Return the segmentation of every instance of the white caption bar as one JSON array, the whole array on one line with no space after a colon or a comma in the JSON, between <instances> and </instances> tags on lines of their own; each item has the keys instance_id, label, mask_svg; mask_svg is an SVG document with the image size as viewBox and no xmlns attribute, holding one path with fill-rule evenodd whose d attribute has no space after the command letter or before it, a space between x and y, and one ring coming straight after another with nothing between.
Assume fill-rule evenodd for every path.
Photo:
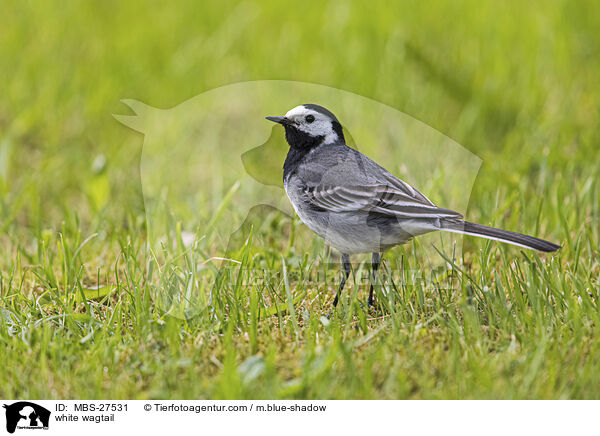
<instances>
[{"instance_id":1,"label":"white caption bar","mask_svg":"<svg viewBox=\"0 0 600 436\"><path fill-rule=\"evenodd\" d=\"M36 433L32 430L45 429L44 435L113 435L141 432L146 435L188 434L193 429L193 434L248 435L306 435L310 432L321 434L405 434L409 435L434 434L488 435L525 434L574 434L597 430L595 423L599 402L539 401L303 401L207 401L152 400L144 401L88 401L0 400L4 408L0 412L0 434L13 434L23 436Z\"/></svg>"}]
</instances>

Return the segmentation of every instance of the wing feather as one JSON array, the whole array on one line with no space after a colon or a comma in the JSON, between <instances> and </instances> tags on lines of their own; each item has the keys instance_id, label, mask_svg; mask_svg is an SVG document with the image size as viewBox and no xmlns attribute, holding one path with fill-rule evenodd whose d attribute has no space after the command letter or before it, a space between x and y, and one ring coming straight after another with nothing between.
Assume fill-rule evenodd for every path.
<instances>
[{"instance_id":1,"label":"wing feather","mask_svg":"<svg viewBox=\"0 0 600 436\"><path fill-rule=\"evenodd\" d=\"M335 186L321 185L304 189L304 197L313 207L339 213L364 211L368 212L372 211L392 217L400 217L409 219L454 218L462 218L461 214L451 210L438 207L422 194L402 181L395 179L390 181L394 184L379 184L360 186Z\"/></svg>"}]
</instances>

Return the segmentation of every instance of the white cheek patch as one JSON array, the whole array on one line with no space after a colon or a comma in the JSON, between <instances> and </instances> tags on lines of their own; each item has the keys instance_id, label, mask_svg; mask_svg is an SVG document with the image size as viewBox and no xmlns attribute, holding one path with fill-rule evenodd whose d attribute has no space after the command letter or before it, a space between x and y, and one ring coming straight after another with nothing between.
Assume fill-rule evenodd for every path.
<instances>
[{"instance_id":1,"label":"white cheek patch","mask_svg":"<svg viewBox=\"0 0 600 436\"><path fill-rule=\"evenodd\" d=\"M338 140L338 136L333 129L332 124L330 120L316 120L315 122L308 124L303 123L298 126L298 129L311 135L312 136L324 136L323 144L328 144L333 143Z\"/></svg>"}]
</instances>

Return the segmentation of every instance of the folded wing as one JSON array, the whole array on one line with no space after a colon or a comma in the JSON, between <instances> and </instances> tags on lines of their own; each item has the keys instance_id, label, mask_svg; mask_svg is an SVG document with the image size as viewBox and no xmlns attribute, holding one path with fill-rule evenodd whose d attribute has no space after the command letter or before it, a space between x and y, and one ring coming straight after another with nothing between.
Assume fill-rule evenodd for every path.
<instances>
[{"instance_id":1,"label":"folded wing","mask_svg":"<svg viewBox=\"0 0 600 436\"><path fill-rule=\"evenodd\" d=\"M454 211L438 207L418 191L396 178L387 184L376 184L360 186L333 186L321 185L313 187L307 187L304 191L305 199L316 209L338 213L348 213L361 211L374 212L392 217L411 219L456 218L462 219L462 215Z\"/></svg>"}]
</instances>

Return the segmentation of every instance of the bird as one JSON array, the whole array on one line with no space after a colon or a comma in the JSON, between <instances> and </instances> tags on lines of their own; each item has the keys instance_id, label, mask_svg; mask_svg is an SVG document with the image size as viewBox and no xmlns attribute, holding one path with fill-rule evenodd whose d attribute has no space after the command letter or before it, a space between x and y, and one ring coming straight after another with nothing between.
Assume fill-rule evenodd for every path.
<instances>
[{"instance_id":1,"label":"bird","mask_svg":"<svg viewBox=\"0 0 600 436\"><path fill-rule=\"evenodd\" d=\"M327 243L341 253L342 277L333 304L335 309L351 271L350 254L371 253L371 283L368 300L369 307L374 305L373 283L376 279L382 253L394 246L406 243L414 237L435 231L444 231L476 236L544 252L554 252L562 246L535 237L466 221L460 213L436 206L430 199L362 153L346 144L342 125L334 114L324 107L314 104L302 104L291 109L283 116L268 116L264 118L283 126L289 148L283 167L283 186L296 213L303 223Z\"/></svg>"}]
</instances>

